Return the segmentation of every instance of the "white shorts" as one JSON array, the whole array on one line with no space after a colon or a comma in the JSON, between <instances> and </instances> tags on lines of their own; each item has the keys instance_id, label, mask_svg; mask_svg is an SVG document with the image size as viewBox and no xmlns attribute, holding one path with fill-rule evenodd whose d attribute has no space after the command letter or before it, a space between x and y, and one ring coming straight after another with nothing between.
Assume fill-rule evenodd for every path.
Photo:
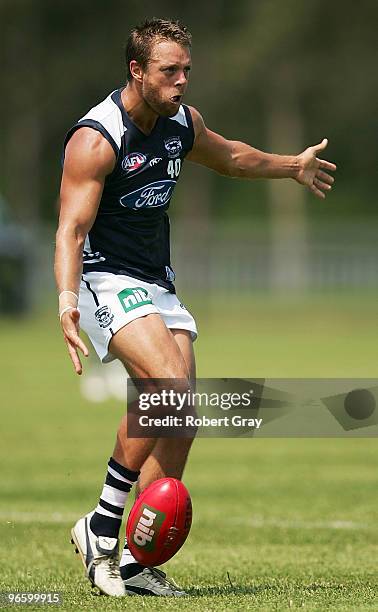
<instances>
[{"instance_id":1,"label":"white shorts","mask_svg":"<svg viewBox=\"0 0 378 612\"><path fill-rule=\"evenodd\" d=\"M87 334L102 362L107 363L115 359L108 349L111 338L118 330L134 320L152 313L159 313L169 329L182 329L190 331L193 341L197 338L197 328L193 317L179 300L176 295L154 283L149 283L124 275L93 271L82 275L78 306L80 313L80 326Z\"/></svg>"}]
</instances>

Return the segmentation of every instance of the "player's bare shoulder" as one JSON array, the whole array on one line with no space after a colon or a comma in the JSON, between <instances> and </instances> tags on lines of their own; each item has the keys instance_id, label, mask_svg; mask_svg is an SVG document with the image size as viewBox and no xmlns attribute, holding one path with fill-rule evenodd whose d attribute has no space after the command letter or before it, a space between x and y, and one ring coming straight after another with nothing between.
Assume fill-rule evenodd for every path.
<instances>
[{"instance_id":1,"label":"player's bare shoulder","mask_svg":"<svg viewBox=\"0 0 378 612\"><path fill-rule=\"evenodd\" d=\"M114 168L116 161L115 153L112 147L99 131L84 126L75 131L66 145L64 163L64 171L89 174L93 176L105 176L111 173Z\"/></svg>"},{"instance_id":2,"label":"player's bare shoulder","mask_svg":"<svg viewBox=\"0 0 378 612\"><path fill-rule=\"evenodd\" d=\"M66 145L60 195L60 225L75 223L84 229L86 234L92 226L98 209L106 178L112 171L116 161L114 151L106 139L97 130L83 126L73 132Z\"/></svg>"},{"instance_id":3,"label":"player's bare shoulder","mask_svg":"<svg viewBox=\"0 0 378 612\"><path fill-rule=\"evenodd\" d=\"M195 137L193 147L187 156L188 160L210 168L223 175L232 176L231 166L232 143L220 135L212 131L206 127L203 117L197 109L189 106L194 128Z\"/></svg>"}]
</instances>

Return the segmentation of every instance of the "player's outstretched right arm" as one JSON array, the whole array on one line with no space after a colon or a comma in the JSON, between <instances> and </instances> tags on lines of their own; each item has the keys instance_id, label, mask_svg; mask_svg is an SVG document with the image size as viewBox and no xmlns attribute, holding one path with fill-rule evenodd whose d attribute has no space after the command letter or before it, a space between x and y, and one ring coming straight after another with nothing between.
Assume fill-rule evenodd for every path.
<instances>
[{"instance_id":1,"label":"player's outstretched right arm","mask_svg":"<svg viewBox=\"0 0 378 612\"><path fill-rule=\"evenodd\" d=\"M331 189L335 179L327 171L335 171L337 166L333 163L317 157L327 147L328 141L324 139L317 145L309 147L298 155L281 155L266 153L242 142L228 140L207 128L202 117L195 108L189 107L193 121L195 135L194 146L187 156L187 159L208 167L226 176L251 179L262 178L274 179L285 178L293 178L299 183L309 188L313 194L320 198L324 198Z\"/></svg>"},{"instance_id":2,"label":"player's outstretched right arm","mask_svg":"<svg viewBox=\"0 0 378 612\"><path fill-rule=\"evenodd\" d=\"M66 148L60 195L60 209L59 224L56 236L55 275L59 296L59 310L62 329L67 348L77 374L82 374L82 366L78 353L79 348L86 357L89 351L79 336L79 322L80 314L77 308L78 295L82 270L82 257L85 238L95 220L106 176L112 171L115 163L115 155L111 146L100 133L90 128L82 127L75 132L68 143Z\"/></svg>"}]
</instances>

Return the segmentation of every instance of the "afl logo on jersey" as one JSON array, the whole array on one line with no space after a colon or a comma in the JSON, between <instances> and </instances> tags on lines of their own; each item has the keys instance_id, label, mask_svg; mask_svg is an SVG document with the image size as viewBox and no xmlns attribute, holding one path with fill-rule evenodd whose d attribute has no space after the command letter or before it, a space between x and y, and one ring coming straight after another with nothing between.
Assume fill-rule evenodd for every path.
<instances>
[{"instance_id":1,"label":"afl logo on jersey","mask_svg":"<svg viewBox=\"0 0 378 612\"><path fill-rule=\"evenodd\" d=\"M128 173L137 170L143 166L147 160L147 157L141 153L138 152L134 153L130 153L124 158L122 162L122 169Z\"/></svg>"},{"instance_id":2,"label":"afl logo on jersey","mask_svg":"<svg viewBox=\"0 0 378 612\"><path fill-rule=\"evenodd\" d=\"M120 198L120 204L124 207L130 208L135 210L137 209L163 206L168 204L171 198L176 182L172 180L160 180L144 186L132 192L125 195Z\"/></svg>"},{"instance_id":3,"label":"afl logo on jersey","mask_svg":"<svg viewBox=\"0 0 378 612\"><path fill-rule=\"evenodd\" d=\"M175 158L179 156L182 150L182 145L180 137L176 136L174 136L169 138L164 141L165 149L167 150L169 159L170 158Z\"/></svg>"}]
</instances>

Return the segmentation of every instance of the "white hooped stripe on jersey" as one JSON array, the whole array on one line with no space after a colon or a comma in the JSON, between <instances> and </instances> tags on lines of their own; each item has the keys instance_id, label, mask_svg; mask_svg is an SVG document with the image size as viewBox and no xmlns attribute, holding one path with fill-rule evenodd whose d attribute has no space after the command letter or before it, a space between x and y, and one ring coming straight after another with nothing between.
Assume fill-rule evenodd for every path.
<instances>
[{"instance_id":1,"label":"white hooped stripe on jersey","mask_svg":"<svg viewBox=\"0 0 378 612\"><path fill-rule=\"evenodd\" d=\"M120 149L122 137L127 129L124 125L121 110L111 98L114 92L112 92L109 96L99 104L91 109L87 114L80 119L78 123L89 119L100 123L114 140L119 150Z\"/></svg>"},{"instance_id":2,"label":"white hooped stripe on jersey","mask_svg":"<svg viewBox=\"0 0 378 612\"><path fill-rule=\"evenodd\" d=\"M90 245L89 235L87 235L85 239L85 241L83 249L83 263L88 264L96 263L100 263L106 260L107 259L100 254L102 253L96 252L92 252L91 243Z\"/></svg>"},{"instance_id":3,"label":"white hooped stripe on jersey","mask_svg":"<svg viewBox=\"0 0 378 612\"><path fill-rule=\"evenodd\" d=\"M85 238L84 247L84 251L88 252L89 253L91 252L91 248L90 241L88 233Z\"/></svg>"},{"instance_id":4,"label":"white hooped stripe on jersey","mask_svg":"<svg viewBox=\"0 0 378 612\"><path fill-rule=\"evenodd\" d=\"M188 128L188 125L185 113L184 107L181 105L178 112L175 116L168 118L174 121L176 121L183 126L187 128Z\"/></svg>"}]
</instances>

